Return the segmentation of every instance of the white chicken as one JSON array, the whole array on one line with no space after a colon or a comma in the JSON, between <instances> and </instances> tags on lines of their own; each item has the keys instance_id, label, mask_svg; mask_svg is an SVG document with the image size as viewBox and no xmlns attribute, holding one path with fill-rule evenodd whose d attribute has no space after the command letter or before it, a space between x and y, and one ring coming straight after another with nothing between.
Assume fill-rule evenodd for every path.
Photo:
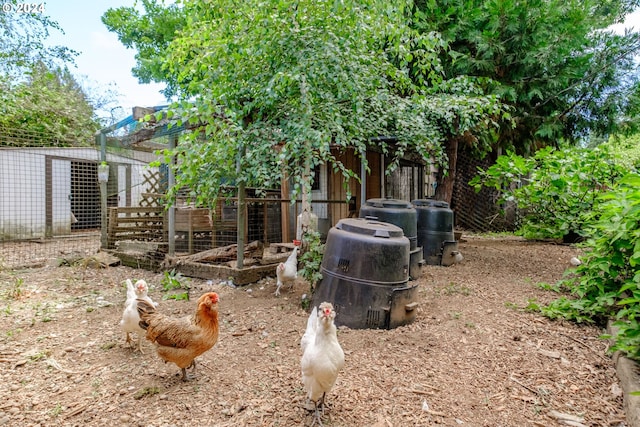
<instances>
[{"instance_id":1,"label":"white chicken","mask_svg":"<svg viewBox=\"0 0 640 427\"><path fill-rule=\"evenodd\" d=\"M120 324L123 330L126 334L126 342L131 348L132 342L130 334L135 332L138 337L137 348L142 354L141 340L145 333L145 331L139 326L140 318L137 308L137 300L140 299L147 301L155 307L158 305L148 295L148 286L145 280L138 280L134 285L130 279L126 279L127 289L127 297L125 302L125 306Z\"/></svg>"},{"instance_id":2,"label":"white chicken","mask_svg":"<svg viewBox=\"0 0 640 427\"><path fill-rule=\"evenodd\" d=\"M324 414L324 405L326 393L330 392L336 381L338 374L344 365L344 352L337 338L337 329L334 323L336 314L332 304L328 302L324 302L319 305L319 310L314 308L308 320L306 329L301 341L301 346L303 353L301 363L302 379L307 396L307 409L316 411L312 426L317 422L322 427L321 418Z\"/></svg>"},{"instance_id":3,"label":"white chicken","mask_svg":"<svg viewBox=\"0 0 640 427\"><path fill-rule=\"evenodd\" d=\"M281 286L285 283L289 283L292 288L294 282L297 277L297 251L299 247L295 246L292 252L284 263L279 263L276 268L277 284L277 288L275 292L275 296L279 296Z\"/></svg>"}]
</instances>

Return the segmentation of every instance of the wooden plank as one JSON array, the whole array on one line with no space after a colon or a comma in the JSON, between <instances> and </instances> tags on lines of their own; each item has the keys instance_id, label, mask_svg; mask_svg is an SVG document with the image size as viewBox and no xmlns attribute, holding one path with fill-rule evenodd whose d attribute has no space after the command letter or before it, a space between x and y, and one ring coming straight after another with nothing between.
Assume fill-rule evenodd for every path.
<instances>
[{"instance_id":1,"label":"wooden plank","mask_svg":"<svg viewBox=\"0 0 640 427\"><path fill-rule=\"evenodd\" d=\"M222 247L215 248L194 254L194 255L183 256L168 258L169 265L179 265L188 262L215 262L223 260L224 261L234 259L237 257L237 244L233 244ZM261 249L258 241L253 241L245 246L244 254L248 257L253 256L255 252L259 251Z\"/></svg>"},{"instance_id":2,"label":"wooden plank","mask_svg":"<svg viewBox=\"0 0 640 427\"><path fill-rule=\"evenodd\" d=\"M143 107L139 106L134 106L132 110L132 116L135 121L145 118L146 114L151 116L150 122L152 123L156 123L155 114L155 110L152 108Z\"/></svg>"},{"instance_id":3,"label":"wooden plank","mask_svg":"<svg viewBox=\"0 0 640 427\"><path fill-rule=\"evenodd\" d=\"M263 278L269 276L273 276L275 268L271 265L267 266L252 266L241 269L234 268L224 265L218 265L193 262L186 262L175 267L176 271L181 273L186 276L207 279L227 279L232 276L234 284L239 285L245 285L250 283L254 283Z\"/></svg>"},{"instance_id":4,"label":"wooden plank","mask_svg":"<svg viewBox=\"0 0 640 427\"><path fill-rule=\"evenodd\" d=\"M164 229L163 225L149 225L145 226L125 227L114 227L113 231L117 234L122 232L127 233L133 232L154 231L161 231Z\"/></svg>"},{"instance_id":5,"label":"wooden plank","mask_svg":"<svg viewBox=\"0 0 640 427\"><path fill-rule=\"evenodd\" d=\"M126 240L149 240L164 239L163 235L159 234L151 234L135 233L131 234L116 235L113 241Z\"/></svg>"},{"instance_id":6,"label":"wooden plank","mask_svg":"<svg viewBox=\"0 0 640 427\"><path fill-rule=\"evenodd\" d=\"M121 252L114 252L113 254L121 260L121 264L127 266L140 269L141 268L153 271L161 271L161 263L159 260L153 259L147 256L142 256L142 257L137 254L132 254Z\"/></svg>"},{"instance_id":7,"label":"wooden plank","mask_svg":"<svg viewBox=\"0 0 640 427\"><path fill-rule=\"evenodd\" d=\"M109 248L113 248L113 243L116 239L114 228L116 227L117 223L117 210L113 209L110 209L109 212L108 226L108 230L107 247Z\"/></svg>"},{"instance_id":8,"label":"wooden plank","mask_svg":"<svg viewBox=\"0 0 640 427\"><path fill-rule=\"evenodd\" d=\"M152 217L117 217L114 221L120 224L129 223L164 223L164 217L156 216Z\"/></svg>"},{"instance_id":9,"label":"wooden plank","mask_svg":"<svg viewBox=\"0 0 640 427\"><path fill-rule=\"evenodd\" d=\"M282 239L285 241L290 241L290 223L289 203L283 202L281 205L281 213L282 235ZM281 199L289 199L289 189L288 178L285 173L281 182Z\"/></svg>"},{"instance_id":10,"label":"wooden plank","mask_svg":"<svg viewBox=\"0 0 640 427\"><path fill-rule=\"evenodd\" d=\"M162 214L164 211L164 207L112 207L108 210L115 210L119 213L155 213Z\"/></svg>"},{"instance_id":11,"label":"wooden plank","mask_svg":"<svg viewBox=\"0 0 640 427\"><path fill-rule=\"evenodd\" d=\"M209 216L209 209L176 209L175 227L176 231L187 231L191 232L204 231L210 231L213 229L213 225Z\"/></svg>"}]
</instances>

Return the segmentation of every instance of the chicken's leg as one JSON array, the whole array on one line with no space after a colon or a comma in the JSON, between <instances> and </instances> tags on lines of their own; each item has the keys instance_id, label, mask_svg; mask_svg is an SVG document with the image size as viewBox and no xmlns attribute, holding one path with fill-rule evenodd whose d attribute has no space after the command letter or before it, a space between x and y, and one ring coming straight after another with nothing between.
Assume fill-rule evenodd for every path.
<instances>
[{"instance_id":1,"label":"chicken's leg","mask_svg":"<svg viewBox=\"0 0 640 427\"><path fill-rule=\"evenodd\" d=\"M139 353L144 354L141 344L142 338L140 334L138 334L138 336L137 349L141 352Z\"/></svg>"},{"instance_id":2,"label":"chicken's leg","mask_svg":"<svg viewBox=\"0 0 640 427\"><path fill-rule=\"evenodd\" d=\"M324 416L325 408L325 399L326 393L323 393L322 398L321 396L319 405L321 408L321 415Z\"/></svg>"},{"instance_id":3,"label":"chicken's leg","mask_svg":"<svg viewBox=\"0 0 640 427\"><path fill-rule=\"evenodd\" d=\"M308 410L314 412L312 424L308 427L313 427L317 423L319 427L324 427L322 422L322 418L324 415L324 406L325 406L324 402L326 393L323 394L318 401L311 401L309 398L304 406Z\"/></svg>"},{"instance_id":4,"label":"chicken's leg","mask_svg":"<svg viewBox=\"0 0 640 427\"><path fill-rule=\"evenodd\" d=\"M192 360L191 364L186 367L181 369L182 373L182 379L183 381L187 381L195 377L196 369L196 364L195 360L196 359ZM189 376L186 371L188 368L192 368L193 374L193 376Z\"/></svg>"},{"instance_id":5,"label":"chicken's leg","mask_svg":"<svg viewBox=\"0 0 640 427\"><path fill-rule=\"evenodd\" d=\"M309 426L312 427L317 423L319 427L324 427L324 426L321 419L322 416L319 410L320 405L316 401L314 415L312 424Z\"/></svg>"}]
</instances>

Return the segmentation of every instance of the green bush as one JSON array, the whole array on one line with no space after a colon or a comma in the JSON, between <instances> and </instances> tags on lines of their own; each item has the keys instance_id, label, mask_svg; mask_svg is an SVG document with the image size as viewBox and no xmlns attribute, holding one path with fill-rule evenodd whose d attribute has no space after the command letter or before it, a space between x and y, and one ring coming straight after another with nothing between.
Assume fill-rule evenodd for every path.
<instances>
[{"instance_id":1,"label":"green bush","mask_svg":"<svg viewBox=\"0 0 640 427\"><path fill-rule=\"evenodd\" d=\"M321 266L324 250L324 243L322 245L320 233L314 230L309 230L303 237L303 245L304 251L301 258L303 265L301 272L302 277L310 283L310 292L313 293L316 285L322 278L321 270Z\"/></svg>"},{"instance_id":2,"label":"green bush","mask_svg":"<svg viewBox=\"0 0 640 427\"><path fill-rule=\"evenodd\" d=\"M539 307L542 313L552 318L560 317L578 321L603 323L612 317L618 330L611 351L622 350L633 358L640 359L640 174L630 173L623 177L612 191L600 196L596 214L598 218L591 228L590 233L593 237L585 243L590 249L582 258L583 263L575 269L575 273L558 283L557 289L567 290L573 298L561 297L545 307Z\"/></svg>"},{"instance_id":3,"label":"green bush","mask_svg":"<svg viewBox=\"0 0 640 427\"><path fill-rule=\"evenodd\" d=\"M626 172L625 168L617 163L607 145L592 149L583 149L575 148L560 150L548 147L540 150L533 157L525 158L512 153L499 157L494 165L486 170L481 170L469 183L478 191L484 186L498 189L501 194L500 203L515 203L520 215L517 233L527 238L563 238L574 234L584 237L590 223L594 221L593 211L599 195L609 190L618 178Z\"/></svg>"},{"instance_id":4,"label":"green bush","mask_svg":"<svg viewBox=\"0 0 640 427\"><path fill-rule=\"evenodd\" d=\"M618 331L613 340L612 351L622 350L630 357L640 360L640 174L630 171L637 163L636 149L628 145L604 144L595 149L541 150L533 157L525 159L512 153L499 157L495 165L480 173L469 183L479 189L484 184L502 191L502 202L514 201L523 214L519 233L528 238L558 238L574 232L587 238L582 244L586 252L581 258L582 264L568 271L563 280L547 288L567 294L542 307L532 300L527 308L539 311L550 318L561 318L603 326L612 318Z\"/></svg>"}]
</instances>

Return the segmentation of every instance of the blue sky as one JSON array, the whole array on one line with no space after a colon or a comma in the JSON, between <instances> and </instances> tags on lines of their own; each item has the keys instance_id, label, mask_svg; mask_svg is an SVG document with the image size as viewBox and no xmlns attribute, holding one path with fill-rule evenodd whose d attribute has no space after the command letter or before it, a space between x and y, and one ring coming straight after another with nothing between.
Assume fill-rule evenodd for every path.
<instances>
[{"instance_id":1,"label":"blue sky","mask_svg":"<svg viewBox=\"0 0 640 427\"><path fill-rule=\"evenodd\" d=\"M51 45L62 45L81 53L76 59L77 68L70 68L74 75L85 76L89 86L107 88L111 83L119 93L118 102L123 109L118 118L122 118L131 114L132 106L146 106L163 105L168 102L159 92L164 86L157 84L141 84L130 72L135 63L135 51L124 47L119 41L114 33L110 33L101 21L101 16L107 9L123 6L133 6L136 0L45 0L45 13L58 23L65 33L52 31L48 40Z\"/></svg>"},{"instance_id":2,"label":"blue sky","mask_svg":"<svg viewBox=\"0 0 640 427\"><path fill-rule=\"evenodd\" d=\"M53 31L49 40L51 44L62 45L80 52L76 60L77 67L71 71L78 76L85 76L91 86L105 88L113 84L121 96L117 99L121 107L120 118L130 115L133 106L150 106L167 104L166 100L159 92L164 86L157 84L140 84L130 71L135 64L135 51L125 48L118 40L115 34L109 32L100 20L102 14L109 8L134 5L136 0L50 0L45 2L46 14L59 23L65 34ZM633 26L636 31L640 29L640 10L629 16L625 24L616 26L616 30L623 31L624 26Z\"/></svg>"}]
</instances>

